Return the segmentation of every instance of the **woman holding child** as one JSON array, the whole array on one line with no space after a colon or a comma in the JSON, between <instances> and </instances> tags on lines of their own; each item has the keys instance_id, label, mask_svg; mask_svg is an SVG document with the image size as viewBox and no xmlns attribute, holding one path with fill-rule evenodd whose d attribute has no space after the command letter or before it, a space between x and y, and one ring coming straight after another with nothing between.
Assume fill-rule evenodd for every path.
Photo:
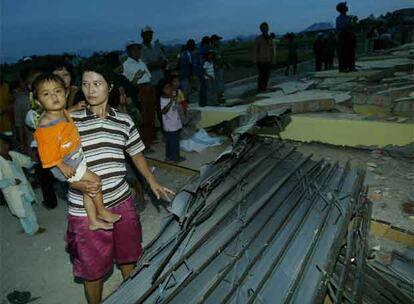
<instances>
[{"instance_id":1,"label":"woman holding child","mask_svg":"<svg viewBox=\"0 0 414 304\"><path fill-rule=\"evenodd\" d=\"M124 280L130 275L142 252L141 241L141 225L131 197L131 191L126 181L125 152L131 157L133 163L146 179L157 198L162 195L168 198L175 193L160 184L150 170L142 152L145 148L137 129L129 115L116 110L108 106L111 93L115 90L110 74L91 66L85 68L82 77L82 89L89 107L71 113L72 118L79 132L87 167L100 178L101 183L83 179L70 184L69 201L68 230L65 238L68 245L68 249L73 261L73 270L75 277L83 278L85 293L88 303L100 303L102 295L103 277L111 271L114 261L120 267ZM97 195L102 190L104 207L114 214L120 215L120 219L113 223L113 229L106 230L102 229L94 230L89 229L89 221L84 206L83 193L93 197Z\"/></svg>"}]
</instances>

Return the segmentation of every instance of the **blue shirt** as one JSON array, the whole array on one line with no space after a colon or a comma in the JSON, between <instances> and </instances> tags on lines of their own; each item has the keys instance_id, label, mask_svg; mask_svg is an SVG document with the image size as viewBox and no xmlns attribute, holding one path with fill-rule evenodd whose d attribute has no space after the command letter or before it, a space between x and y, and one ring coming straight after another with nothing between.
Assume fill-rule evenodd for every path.
<instances>
[{"instance_id":1,"label":"blue shirt","mask_svg":"<svg viewBox=\"0 0 414 304\"><path fill-rule=\"evenodd\" d=\"M180 75L182 79L187 79L192 75L194 74L194 67L196 63L193 55L191 51L185 50L187 51L182 52L180 58Z\"/></svg>"},{"instance_id":2,"label":"blue shirt","mask_svg":"<svg viewBox=\"0 0 414 304\"><path fill-rule=\"evenodd\" d=\"M349 28L352 24L352 19L350 16L341 14L336 18L336 27L337 31L340 31L344 29Z\"/></svg>"}]
</instances>

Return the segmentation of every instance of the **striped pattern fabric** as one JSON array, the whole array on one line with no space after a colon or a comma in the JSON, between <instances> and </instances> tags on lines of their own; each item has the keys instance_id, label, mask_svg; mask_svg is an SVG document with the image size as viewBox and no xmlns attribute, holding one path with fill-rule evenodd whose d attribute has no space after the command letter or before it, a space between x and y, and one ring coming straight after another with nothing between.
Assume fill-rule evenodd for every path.
<instances>
[{"instance_id":1,"label":"striped pattern fabric","mask_svg":"<svg viewBox=\"0 0 414 304\"><path fill-rule=\"evenodd\" d=\"M88 168L100 177L102 181L103 198L105 207L112 207L116 206L130 196L130 189L126 179L125 152L132 156L142 152L145 148L137 129L129 115L118 111L114 109L109 108L107 117L103 119L94 114L88 109L70 113L78 129L81 139L82 147L87 163ZM87 216L83 203L83 197L81 192L74 189L70 189L69 194L69 214L77 216Z\"/></svg>"}]
</instances>

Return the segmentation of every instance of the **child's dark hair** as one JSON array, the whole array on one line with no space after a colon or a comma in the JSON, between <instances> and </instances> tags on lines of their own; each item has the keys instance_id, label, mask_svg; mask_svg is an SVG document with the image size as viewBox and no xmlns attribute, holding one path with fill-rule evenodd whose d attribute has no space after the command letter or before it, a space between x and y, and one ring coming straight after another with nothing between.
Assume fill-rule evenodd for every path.
<instances>
[{"instance_id":1,"label":"child's dark hair","mask_svg":"<svg viewBox=\"0 0 414 304\"><path fill-rule=\"evenodd\" d=\"M55 82L61 85L64 90L66 91L65 84L61 77L51 73L44 73L36 77L32 84L32 89L33 97L38 100L39 99L38 97L39 89L42 84L46 82Z\"/></svg>"},{"instance_id":2,"label":"child's dark hair","mask_svg":"<svg viewBox=\"0 0 414 304\"><path fill-rule=\"evenodd\" d=\"M63 70L63 68L67 70L69 73L72 79L73 82L74 78L74 70L72 65L64 61L59 61L52 63L52 65L50 67L50 72L53 73L54 71L58 71Z\"/></svg>"}]
</instances>

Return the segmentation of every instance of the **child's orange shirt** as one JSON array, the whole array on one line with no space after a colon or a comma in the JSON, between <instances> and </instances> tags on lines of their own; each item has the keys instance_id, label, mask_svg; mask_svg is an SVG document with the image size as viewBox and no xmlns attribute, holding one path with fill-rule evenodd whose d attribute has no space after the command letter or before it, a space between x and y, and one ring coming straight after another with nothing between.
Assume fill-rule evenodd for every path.
<instances>
[{"instance_id":1,"label":"child's orange shirt","mask_svg":"<svg viewBox=\"0 0 414 304\"><path fill-rule=\"evenodd\" d=\"M34 133L34 137L37 142L39 155L43 167L48 168L53 167L61 163L67 155L80 149L81 144L80 137L77 128L72 119L68 120L64 119L51 126L43 127L38 127Z\"/></svg>"}]
</instances>

